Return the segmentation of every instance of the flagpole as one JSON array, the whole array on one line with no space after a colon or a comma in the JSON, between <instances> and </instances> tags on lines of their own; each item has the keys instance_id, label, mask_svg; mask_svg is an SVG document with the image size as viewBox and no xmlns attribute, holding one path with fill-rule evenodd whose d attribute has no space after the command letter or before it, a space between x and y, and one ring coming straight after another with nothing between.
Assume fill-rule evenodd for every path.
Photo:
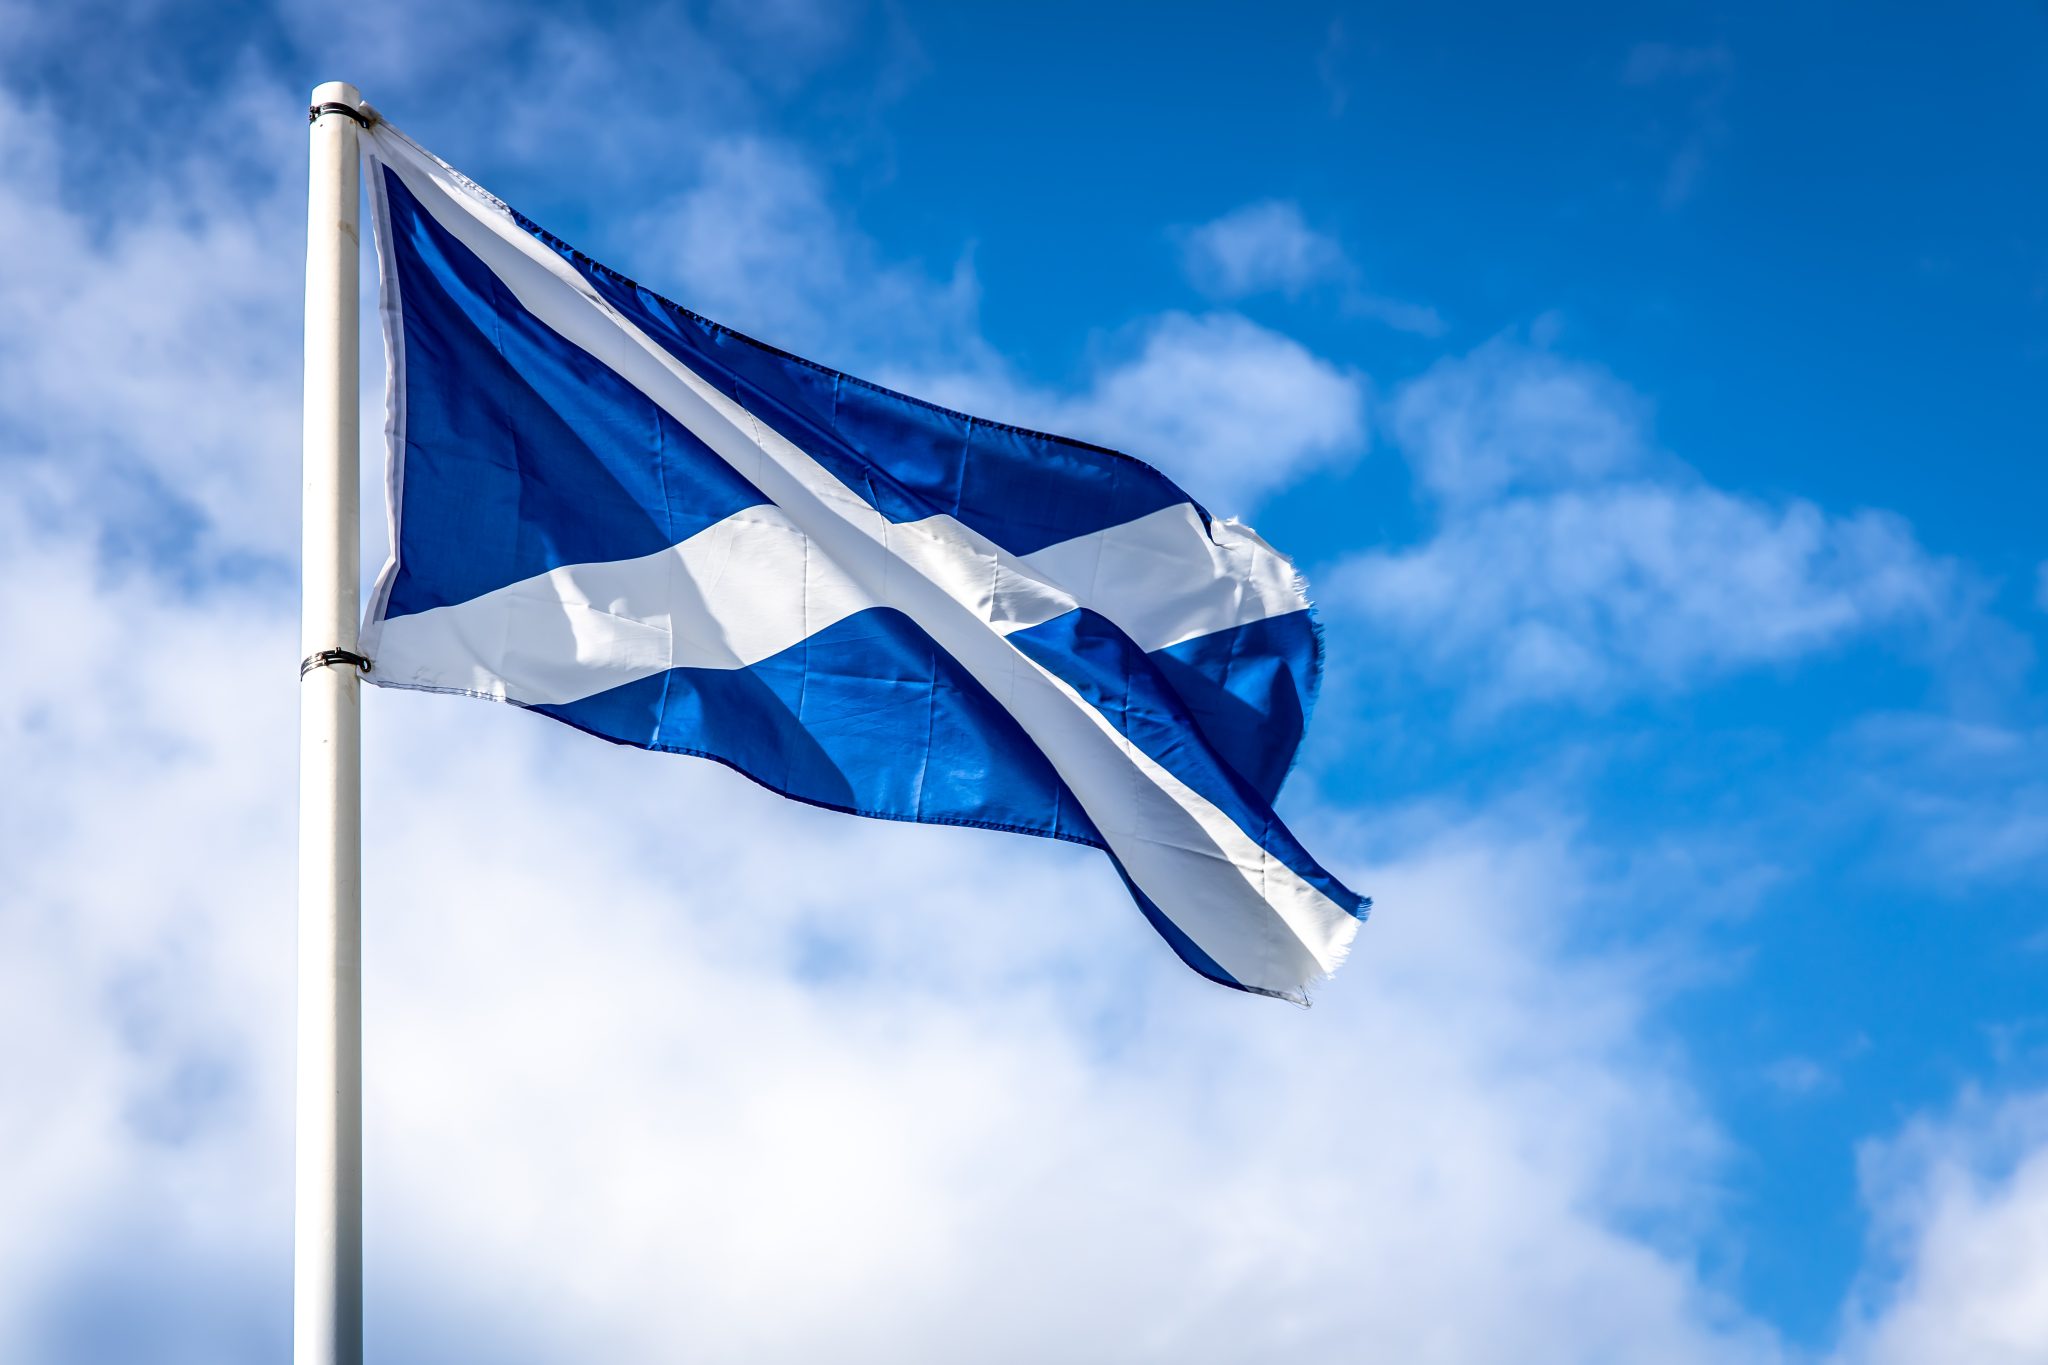
<instances>
[{"instance_id":1,"label":"flagpole","mask_svg":"<svg viewBox=\"0 0 2048 1365\"><path fill-rule=\"evenodd\" d=\"M298 924L298 980L294 1331L294 1365L360 1365L362 1358L360 938L360 787L358 611L358 292L360 91L345 82L329 82L312 91L305 326Z\"/></svg>"}]
</instances>

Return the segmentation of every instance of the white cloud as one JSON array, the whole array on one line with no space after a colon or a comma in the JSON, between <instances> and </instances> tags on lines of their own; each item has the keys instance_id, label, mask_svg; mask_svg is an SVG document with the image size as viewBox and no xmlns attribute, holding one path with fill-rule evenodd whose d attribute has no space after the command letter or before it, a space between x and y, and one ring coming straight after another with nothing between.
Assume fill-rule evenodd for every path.
<instances>
[{"instance_id":1,"label":"white cloud","mask_svg":"<svg viewBox=\"0 0 2048 1365\"><path fill-rule=\"evenodd\" d=\"M1321 578L1327 595L1393 632L1431 669L1477 674L1477 690L1487 702L1604 697L1639 688L1671 689L1746 666L1793 659L1877 626L1931 617L1949 598L1949 569L1920 550L1903 520L1873 511L1837 518L1802 500L1776 506L1706 487L1627 483L1514 500L1461 513L1420 549L1359 555Z\"/></svg>"},{"instance_id":2,"label":"white cloud","mask_svg":"<svg viewBox=\"0 0 2048 1365\"><path fill-rule=\"evenodd\" d=\"M1232 314L1197 316L1167 313L1149 325L1135 357L1099 370L1088 393L1063 403L1058 425L1076 434L1146 455L1228 513L1318 467L1361 452L1365 444L1365 387L1362 378L1320 358L1292 339Z\"/></svg>"},{"instance_id":3,"label":"white cloud","mask_svg":"<svg viewBox=\"0 0 2048 1365\"><path fill-rule=\"evenodd\" d=\"M1134 349L1098 364L1084 392L1066 395L1020 384L1003 370L904 377L900 382L913 391L996 420L1040 428L1124 450L1163 469L1214 511L1226 515L1250 509L1261 497L1316 470L1361 454L1367 443L1365 379L1316 355L1292 339L1230 312L1194 315L1167 312L1140 326Z\"/></svg>"},{"instance_id":4,"label":"white cloud","mask_svg":"<svg viewBox=\"0 0 2048 1365\"><path fill-rule=\"evenodd\" d=\"M559 7L505 5L486 0L446 0L428 7L397 0L367 0L341 7L310 0L278 0L275 19L303 55L299 68L352 80L381 113L530 212L537 208L524 174L536 163L573 164L573 182L584 196L608 190L644 196L672 183L699 146L759 118L762 101L754 83L734 61L738 45L721 45L704 30L710 20L679 6L646 6L621 11L603 30ZM790 18L777 77L792 86L813 75L836 50L821 28L803 29L794 4L774 7ZM620 60L627 53L659 54L660 60ZM490 90L475 88L478 72L490 72Z\"/></svg>"},{"instance_id":5,"label":"white cloud","mask_svg":"<svg viewBox=\"0 0 2048 1365\"><path fill-rule=\"evenodd\" d=\"M1295 298L1321 287L1333 288L1345 313L1372 318L1398 330L1429 336L1441 335L1446 324L1433 308L1371 292L1363 287L1361 273L1336 239L1309 226L1297 204L1280 199L1250 203L1207 223L1178 233L1184 270L1192 284L1215 299L1236 300L1271 292Z\"/></svg>"},{"instance_id":6,"label":"white cloud","mask_svg":"<svg viewBox=\"0 0 2048 1365\"><path fill-rule=\"evenodd\" d=\"M1878 1255L1884 1271L1872 1274L1852 1305L1840 1359L1846 1365L1913 1365L1934 1360L1964 1365L2020 1365L2048 1358L2048 1134L2048 1096L2036 1094L1993 1102L1971 1094L1945 1119L1916 1118L1894 1140L1865 1147L1860 1164L1864 1193L1877 1215Z\"/></svg>"},{"instance_id":7,"label":"white cloud","mask_svg":"<svg viewBox=\"0 0 2048 1365\"><path fill-rule=\"evenodd\" d=\"M811 161L789 145L751 135L717 139L705 150L697 183L674 201L644 216L631 235L640 244L633 257L650 263L647 282L695 310L774 345L855 370L943 356L952 364L992 363L978 328L979 285L964 254L945 275L933 276L911 265L883 261L873 242L846 221L830 201L828 187Z\"/></svg>"},{"instance_id":8,"label":"white cloud","mask_svg":"<svg viewBox=\"0 0 2048 1365\"><path fill-rule=\"evenodd\" d=\"M1464 356L1445 358L1397 391L1389 410L1389 427L1424 488L1441 499L1460 502L1491 499L1509 492L1593 483L1644 467L1650 460L1647 403L1602 369L1500 338Z\"/></svg>"},{"instance_id":9,"label":"white cloud","mask_svg":"<svg viewBox=\"0 0 2048 1365\"><path fill-rule=\"evenodd\" d=\"M214 1358L243 1322L264 1320L289 1281L292 809L289 798L295 632L278 595L216 586L201 605L135 565L115 571L96 561L91 536L40 530L0 493L0 613L19 661L0 681L0 749L8 754L8 788L0 797L0 860L10 875L0 898L0 1026L13 1041L0 1062L0 1340L0 1358L21 1359ZM81 1286L126 1277L133 1285L119 1314Z\"/></svg>"},{"instance_id":10,"label":"white cloud","mask_svg":"<svg viewBox=\"0 0 2048 1365\"><path fill-rule=\"evenodd\" d=\"M1877 628L1938 621L1962 602L1957 566L1927 554L1902 518L1872 510L1837 516L1801 499L1775 502L1713 488L1653 449L1640 400L1599 369L1498 340L1461 359L1441 363L1393 396L1391 427L1420 484L1440 501L1441 519L1435 535L1417 548L1360 553L1319 577L1328 601L1390 632L1425 671L1474 678L1472 693L1487 708L1534 700L1597 700L1644 688L1669 690L1744 667L1790 660Z\"/></svg>"},{"instance_id":11,"label":"white cloud","mask_svg":"<svg viewBox=\"0 0 2048 1365\"><path fill-rule=\"evenodd\" d=\"M299 400L293 386L263 380L299 348L300 271L276 245L303 238L303 196L272 182L252 193L223 164L193 160L172 163L159 182L134 184L117 212L103 221L71 207L61 179L56 126L49 116L0 93L0 236L22 248L0 256L0 370L8 387L7 438L13 479L29 479L37 466L61 466L69 477L44 492L89 498L111 531L145 542L230 530L240 550L284 556L297 541L293 523L272 514L296 495ZM288 124L254 131L280 166L296 163ZM232 121L251 101L223 100L219 117ZM193 402L196 393L217 395L217 402ZM234 211L195 212L195 204Z\"/></svg>"},{"instance_id":12,"label":"white cloud","mask_svg":"<svg viewBox=\"0 0 2048 1365\"><path fill-rule=\"evenodd\" d=\"M1237 298L1264 292L1297 294L1318 284L1350 282L1356 271L1335 239L1308 226L1297 204L1288 201L1268 200L1248 204L1182 234L1183 264L1191 280L1199 287L1221 298Z\"/></svg>"},{"instance_id":13,"label":"white cloud","mask_svg":"<svg viewBox=\"0 0 2048 1365\"><path fill-rule=\"evenodd\" d=\"M1689 1107L1631 1042L1627 978L1568 966L1502 932L1506 885L1569 885L1573 872L1556 845L1458 833L1377 881L1431 916L1387 923L1365 989L1304 1015L1255 1007L1172 976L1086 854L943 832L851 827L736 791L729 776L557 743L517 717L479 719L498 751L556 751L580 779L608 772L619 808L656 795L686 823L646 821L528 801L521 765L464 760L419 798L443 820L391 819L424 832L390 854L428 877L398 891L371 1051L388 1059L371 1171L386 1203L386 1292L430 1274L460 1315L488 1305L530 1340L615 1358L658 1358L686 1341L711 1358L955 1359L964 1341L987 1360L1099 1359L1236 1359L1276 1346L1322 1355L1367 1338L1402 1358L1496 1361L1530 1331L1577 1359L1768 1360L1772 1351L1673 1260L1616 1228L1621 1218L1683 1198L1702 1148ZM983 917L958 913L993 882L1050 916L1019 943ZM833 933L861 969L808 986L793 975L803 940ZM663 830L681 875L618 860L619 849ZM519 805L479 809L473 792L520 790ZM862 893L819 892L886 868ZM577 899L603 903L602 917L561 913Z\"/></svg>"}]
</instances>

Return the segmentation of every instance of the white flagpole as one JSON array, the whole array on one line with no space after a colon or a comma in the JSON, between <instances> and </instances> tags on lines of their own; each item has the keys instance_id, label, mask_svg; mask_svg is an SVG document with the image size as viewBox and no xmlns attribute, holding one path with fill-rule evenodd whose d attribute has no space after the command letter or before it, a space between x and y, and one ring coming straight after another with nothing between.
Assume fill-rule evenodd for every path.
<instances>
[{"instance_id":1,"label":"white flagpole","mask_svg":"<svg viewBox=\"0 0 2048 1365\"><path fill-rule=\"evenodd\" d=\"M358 635L358 450L359 90L331 81L312 91L305 329L300 777L294 1365L360 1365L362 1358L360 911L360 781Z\"/></svg>"}]
</instances>

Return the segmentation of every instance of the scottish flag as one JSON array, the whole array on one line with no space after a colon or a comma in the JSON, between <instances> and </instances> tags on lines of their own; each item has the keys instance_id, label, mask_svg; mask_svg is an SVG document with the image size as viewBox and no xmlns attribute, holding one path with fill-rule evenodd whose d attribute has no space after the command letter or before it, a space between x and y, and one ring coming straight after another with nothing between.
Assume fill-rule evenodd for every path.
<instances>
[{"instance_id":1,"label":"scottish flag","mask_svg":"<svg viewBox=\"0 0 2048 1365\"><path fill-rule=\"evenodd\" d=\"M1369 903L1337 882L1297 842L1270 806L1299 746L1320 671L1319 642L1302 585L1289 563L1244 526L1214 518L1153 468L1116 452L943 410L778 351L684 310L563 244L382 121L364 135L378 244L389 373L389 496L393 552L378 581L362 633L374 683L507 700L618 743L717 759L777 792L824 807L874 817L1005 830L1087 844L1107 852L1147 919L1193 969L1228 986L1295 1000L1340 963Z\"/></svg>"}]
</instances>

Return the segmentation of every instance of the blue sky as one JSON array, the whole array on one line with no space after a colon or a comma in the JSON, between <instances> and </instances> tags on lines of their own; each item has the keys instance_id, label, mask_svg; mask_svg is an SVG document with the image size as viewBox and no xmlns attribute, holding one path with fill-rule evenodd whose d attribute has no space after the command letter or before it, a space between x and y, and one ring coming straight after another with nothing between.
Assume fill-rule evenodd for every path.
<instances>
[{"instance_id":1,"label":"blue sky","mask_svg":"<svg viewBox=\"0 0 2048 1365\"><path fill-rule=\"evenodd\" d=\"M335 78L545 226L695 309L818 360L987 414L1123 446L1294 554L1320 598L1332 674L1282 810L1320 856L1379 902L1348 966L1306 1014L1209 988L1170 961L1086 853L960 831L884 827L782 805L711 766L616 751L510 711L393 693L368 697L369 1315L379 1359L1249 1359L1581 1360L2014 1361L2048 1356L2048 697L2047 190L2035 143L2048 108L2048 20L2038 7L1662 6L867 6L778 3L668 7L0 7L0 611L13 663L0 687L0 1026L0 1357L48 1361L275 1359L289 1326L292 686L305 90ZM381 361L366 328L365 508L376 507Z\"/></svg>"}]
</instances>

